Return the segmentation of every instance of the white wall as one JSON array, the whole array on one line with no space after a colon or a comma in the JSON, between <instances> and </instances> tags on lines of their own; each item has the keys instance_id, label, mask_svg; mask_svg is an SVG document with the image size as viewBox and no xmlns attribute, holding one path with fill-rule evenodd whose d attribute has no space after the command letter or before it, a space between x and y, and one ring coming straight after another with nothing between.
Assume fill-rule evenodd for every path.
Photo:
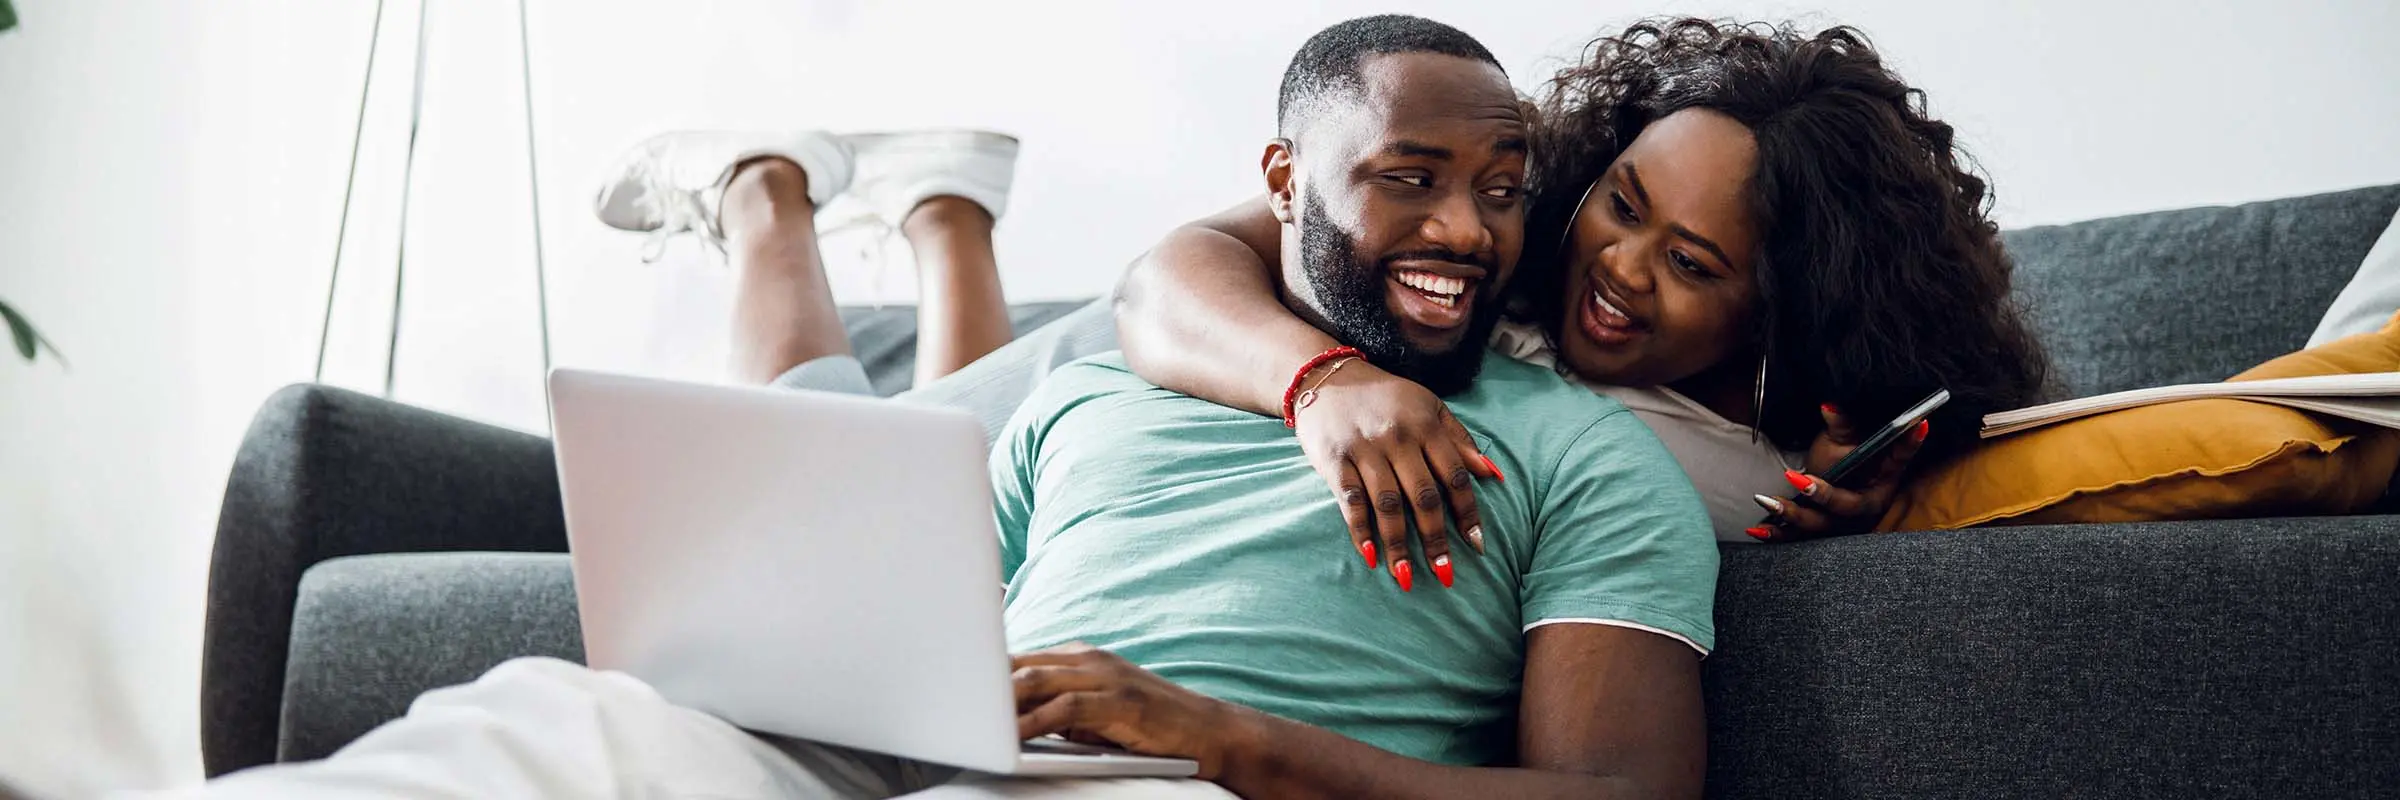
<instances>
[{"instance_id":1,"label":"white wall","mask_svg":"<svg viewBox=\"0 0 2400 800\"><path fill-rule=\"evenodd\" d=\"M556 362L709 380L722 362L728 279L687 242L656 266L637 263L638 240L603 230L585 212L594 173L636 137L671 127L996 127L1025 139L1017 191L998 243L1008 288L1019 299L1092 295L1165 227L1254 192L1257 145L1270 132L1274 81L1299 40L1336 19L1391 9L1424 13L1478 34L1528 87L1592 33L1648 11L1786 17L1862 26L1952 122L1995 179L2004 224L2021 225L2400 181L2399 6L2382 0L2184 4L2058 0L1982 4L1865 0L1627 4L1551 2L1073 3L532 0L535 103ZM196 664L207 553L222 482L249 414L272 388L311 375L372 2L17 0L23 28L0 36L0 295L28 312L73 359L74 370L0 362L0 776L54 792L180 782L197 776ZM434 0L396 381L401 399L531 430L543 423L514 5L500 0ZM329 380L380 390L415 13L411 0L391 0L337 306ZM905 266L876 281L853 235L828 240L838 290L852 300L905 300L912 290Z\"/></svg>"}]
</instances>

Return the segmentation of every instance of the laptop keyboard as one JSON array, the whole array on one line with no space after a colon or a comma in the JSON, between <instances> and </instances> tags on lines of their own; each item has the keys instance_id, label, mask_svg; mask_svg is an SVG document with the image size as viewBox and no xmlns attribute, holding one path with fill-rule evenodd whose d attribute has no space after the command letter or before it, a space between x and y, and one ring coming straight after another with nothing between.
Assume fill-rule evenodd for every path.
<instances>
[{"instance_id":1,"label":"laptop keyboard","mask_svg":"<svg viewBox=\"0 0 2400 800\"><path fill-rule=\"evenodd\" d=\"M1035 754L1090 756L1129 756L1134 755L1118 748L1083 744L1069 741L1053 736L1046 736L1022 742L1021 752Z\"/></svg>"}]
</instances>

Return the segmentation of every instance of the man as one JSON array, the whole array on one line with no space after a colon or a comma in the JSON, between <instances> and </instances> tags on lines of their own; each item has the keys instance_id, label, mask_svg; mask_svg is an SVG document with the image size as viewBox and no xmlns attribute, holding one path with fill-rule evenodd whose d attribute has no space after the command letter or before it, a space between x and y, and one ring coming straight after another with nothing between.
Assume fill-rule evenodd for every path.
<instances>
[{"instance_id":1,"label":"man","mask_svg":"<svg viewBox=\"0 0 2400 800\"><path fill-rule=\"evenodd\" d=\"M1287 796L1698 796L1706 748L1696 655L1710 645L1716 552L1695 493L1659 442L1621 406L1482 348L1521 246L1526 124L1506 77L1485 48L1452 27L1393 15L1344 22L1316 35L1294 59L1281 100L1281 137L1266 147L1264 174L1286 253L1285 295L1295 311L1391 371L1449 391L1454 412L1509 478L1483 490L1481 550L1422 554L1349 552L1343 515L1282 423L1147 385L1110 354L1064 366L1016 413L991 456L1022 734L1109 741L1136 752L1194 758L1209 782L1090 781L1045 789ZM882 797L950 781L952 770L819 745L751 737L702 713L672 706L630 679L551 661L517 661L468 686L427 694L409 713L324 763L258 770L211 785L220 791L511 793ZM1393 603L1388 581L1427 588L1421 602ZM1015 791L989 784L938 788L949 793Z\"/></svg>"}]
</instances>

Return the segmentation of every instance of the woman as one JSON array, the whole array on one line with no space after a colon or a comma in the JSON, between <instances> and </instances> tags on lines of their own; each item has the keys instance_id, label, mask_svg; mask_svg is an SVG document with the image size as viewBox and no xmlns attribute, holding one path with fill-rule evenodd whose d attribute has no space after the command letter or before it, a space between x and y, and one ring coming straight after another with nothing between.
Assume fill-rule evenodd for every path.
<instances>
[{"instance_id":1,"label":"woman","mask_svg":"<svg viewBox=\"0 0 2400 800\"><path fill-rule=\"evenodd\" d=\"M1867 529L1886 507L1910 458L1953 455L1974 441L1982 414L2035 402L2046 382L2047 362L2009 297L2011 267L1989 217L1986 184L1963 168L1951 127L1927 115L1922 93L1901 81L1856 31L1840 27L1806 37L1789 28L1684 20L1642 23L1591 43L1582 60L1550 79L1539 108L1526 249L1494 347L1516 358L1557 366L1564 375L1626 404L1654 428L1701 490L1720 539L1775 541ZM1477 446L1430 391L1365 364L1295 376L1291 371L1337 343L1287 312L1274 295L1278 227L1262 202L1249 202L1175 232L1128 273L1120 290L1119 330L1128 360L1142 376L1167 388L1274 415L1292 384L1316 387L1295 420L1304 449L1338 492L1363 491L1387 515L1412 505L1420 533L1444 536L1444 505L1470 540L1477 527L1471 490ZM1837 488L1816 477L1872 429L1939 387L1954 399L1895 449L1872 479ZM1353 539L1373 538L1373 523L1354 518Z\"/></svg>"}]
</instances>

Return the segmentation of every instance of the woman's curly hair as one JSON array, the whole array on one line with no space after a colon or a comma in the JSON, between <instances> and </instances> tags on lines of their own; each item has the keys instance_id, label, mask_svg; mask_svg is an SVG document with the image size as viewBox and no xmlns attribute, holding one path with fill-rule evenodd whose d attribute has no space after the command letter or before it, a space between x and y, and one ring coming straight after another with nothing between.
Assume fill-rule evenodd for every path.
<instances>
[{"instance_id":1,"label":"woman's curly hair","mask_svg":"<svg viewBox=\"0 0 2400 800\"><path fill-rule=\"evenodd\" d=\"M1859 421L1888 419L1939 385L1954 397L1935 418L1927 455L1954 451L1975 440L1983 414L2036 402L2046 391L2050 364L2010 295L2012 265L1988 216L1991 195L1985 182L1963 166L1951 126L1927 115L1924 94L1892 73L1858 30L1839 26L1808 37L1789 27L1680 19L1647 21L1590 43L1581 62L1557 73L1540 99L1524 265L1511 302L1517 314L1555 333L1564 322L1563 241L1585 192L1647 125L1677 111L1704 107L1742 122L1755 136L1758 163L1747 192L1761 238L1754 276L1764 312L1756 332L1769 362L1761 427L1783 449L1802 449L1823 427L1817 405L1831 402Z\"/></svg>"}]
</instances>

